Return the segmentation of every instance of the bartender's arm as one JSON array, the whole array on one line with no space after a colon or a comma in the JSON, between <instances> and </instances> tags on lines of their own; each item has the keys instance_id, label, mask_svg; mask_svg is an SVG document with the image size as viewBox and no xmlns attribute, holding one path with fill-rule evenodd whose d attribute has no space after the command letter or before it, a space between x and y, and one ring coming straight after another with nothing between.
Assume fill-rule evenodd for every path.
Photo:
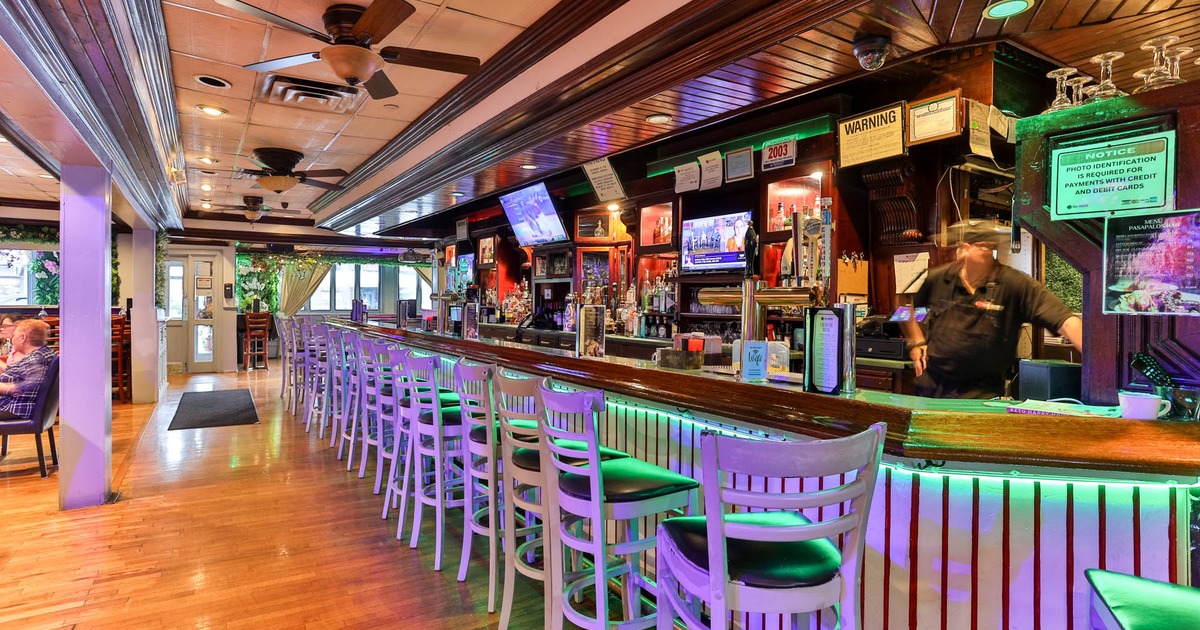
<instances>
[{"instance_id":1,"label":"bartender's arm","mask_svg":"<svg viewBox=\"0 0 1200 630\"><path fill-rule=\"evenodd\" d=\"M1082 353L1082 321L1080 317L1072 315L1058 329L1058 334L1069 341L1076 350Z\"/></svg>"},{"instance_id":2,"label":"bartender's arm","mask_svg":"<svg viewBox=\"0 0 1200 630\"><path fill-rule=\"evenodd\" d=\"M909 351L909 355L914 364L915 375L919 376L925 371L927 358L927 343L922 332L919 324L915 321L905 321L899 323L903 335L906 342L906 346Z\"/></svg>"}]
</instances>

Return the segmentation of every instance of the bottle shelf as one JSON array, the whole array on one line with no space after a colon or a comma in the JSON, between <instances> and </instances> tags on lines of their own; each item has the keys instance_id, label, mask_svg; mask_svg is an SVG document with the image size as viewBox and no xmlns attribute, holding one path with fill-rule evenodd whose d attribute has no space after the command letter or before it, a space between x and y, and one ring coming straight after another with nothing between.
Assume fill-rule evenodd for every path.
<instances>
[{"instance_id":1,"label":"bottle shelf","mask_svg":"<svg viewBox=\"0 0 1200 630\"><path fill-rule=\"evenodd\" d=\"M679 316L683 318L706 319L741 319L741 314L720 314L698 313L679 313Z\"/></svg>"}]
</instances>

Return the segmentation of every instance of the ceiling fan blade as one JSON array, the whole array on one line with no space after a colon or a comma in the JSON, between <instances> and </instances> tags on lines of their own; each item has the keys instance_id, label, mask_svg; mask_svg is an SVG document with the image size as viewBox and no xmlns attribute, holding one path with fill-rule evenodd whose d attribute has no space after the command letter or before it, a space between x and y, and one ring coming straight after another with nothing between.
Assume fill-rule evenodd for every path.
<instances>
[{"instance_id":1,"label":"ceiling fan blade","mask_svg":"<svg viewBox=\"0 0 1200 630\"><path fill-rule=\"evenodd\" d=\"M372 98L378 100L389 98L398 94L397 90L383 70L379 70L367 81L362 84Z\"/></svg>"},{"instance_id":2,"label":"ceiling fan blade","mask_svg":"<svg viewBox=\"0 0 1200 630\"><path fill-rule=\"evenodd\" d=\"M271 72L290 67L316 61L320 59L318 52L307 53L269 60L243 66L245 68L257 72Z\"/></svg>"},{"instance_id":3,"label":"ceiling fan blade","mask_svg":"<svg viewBox=\"0 0 1200 630\"><path fill-rule=\"evenodd\" d=\"M310 28L254 6L238 0L216 0L217 4L248 14L264 21L314 38L330 44L332 40L327 33Z\"/></svg>"},{"instance_id":4,"label":"ceiling fan blade","mask_svg":"<svg viewBox=\"0 0 1200 630\"><path fill-rule=\"evenodd\" d=\"M342 169L320 169L318 170L309 170L301 172L295 172L294 175L310 178L315 177L346 177L349 173Z\"/></svg>"},{"instance_id":5,"label":"ceiling fan blade","mask_svg":"<svg viewBox=\"0 0 1200 630\"><path fill-rule=\"evenodd\" d=\"M269 210L270 214L293 215L298 216L304 213L298 209L291 209L273 208Z\"/></svg>"},{"instance_id":6,"label":"ceiling fan blade","mask_svg":"<svg viewBox=\"0 0 1200 630\"><path fill-rule=\"evenodd\" d=\"M396 64L467 75L471 75L477 72L480 66L480 60L474 57L424 50L396 47L385 47L377 52L385 61Z\"/></svg>"},{"instance_id":7,"label":"ceiling fan blade","mask_svg":"<svg viewBox=\"0 0 1200 630\"><path fill-rule=\"evenodd\" d=\"M269 172L261 170L242 169L236 173L238 174L253 177L263 177L271 175Z\"/></svg>"},{"instance_id":8,"label":"ceiling fan blade","mask_svg":"<svg viewBox=\"0 0 1200 630\"><path fill-rule=\"evenodd\" d=\"M300 183L303 184L333 191L340 191L344 189L344 187L339 185L316 180L305 179L301 179Z\"/></svg>"},{"instance_id":9,"label":"ceiling fan blade","mask_svg":"<svg viewBox=\"0 0 1200 630\"><path fill-rule=\"evenodd\" d=\"M404 0L375 0L366 10L353 26L352 36L362 44L379 43L405 20L415 12L415 7Z\"/></svg>"},{"instance_id":10,"label":"ceiling fan blade","mask_svg":"<svg viewBox=\"0 0 1200 630\"><path fill-rule=\"evenodd\" d=\"M255 158L254 157L241 154L237 154L237 156L262 168L263 175L268 175L274 172L271 167ZM243 169L244 173L253 175L254 173L248 169Z\"/></svg>"}]
</instances>

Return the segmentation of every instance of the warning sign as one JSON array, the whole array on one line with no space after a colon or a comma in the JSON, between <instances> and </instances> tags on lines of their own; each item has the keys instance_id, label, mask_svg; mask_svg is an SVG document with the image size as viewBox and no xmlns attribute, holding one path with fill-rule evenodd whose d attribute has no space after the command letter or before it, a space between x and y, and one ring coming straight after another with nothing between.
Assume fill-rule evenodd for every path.
<instances>
[{"instance_id":1,"label":"warning sign","mask_svg":"<svg viewBox=\"0 0 1200 630\"><path fill-rule=\"evenodd\" d=\"M1175 134L1174 130L1164 132L1055 150L1052 155L1052 173L1051 218L1055 220L1105 216L1125 216L1175 211L1175 182L1174 178Z\"/></svg>"}]
</instances>

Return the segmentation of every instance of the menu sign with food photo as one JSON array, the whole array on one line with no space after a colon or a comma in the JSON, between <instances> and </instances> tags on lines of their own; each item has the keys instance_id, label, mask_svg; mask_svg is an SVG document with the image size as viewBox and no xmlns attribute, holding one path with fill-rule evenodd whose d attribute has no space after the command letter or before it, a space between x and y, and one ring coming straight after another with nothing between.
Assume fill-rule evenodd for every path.
<instances>
[{"instance_id":1,"label":"menu sign with food photo","mask_svg":"<svg viewBox=\"0 0 1200 630\"><path fill-rule=\"evenodd\" d=\"M1118 314L1177 315L1200 315L1200 211L1192 211L1185 214L1175 214L1107 219L1105 232L1104 273L1106 288L1102 312Z\"/></svg>"}]
</instances>

